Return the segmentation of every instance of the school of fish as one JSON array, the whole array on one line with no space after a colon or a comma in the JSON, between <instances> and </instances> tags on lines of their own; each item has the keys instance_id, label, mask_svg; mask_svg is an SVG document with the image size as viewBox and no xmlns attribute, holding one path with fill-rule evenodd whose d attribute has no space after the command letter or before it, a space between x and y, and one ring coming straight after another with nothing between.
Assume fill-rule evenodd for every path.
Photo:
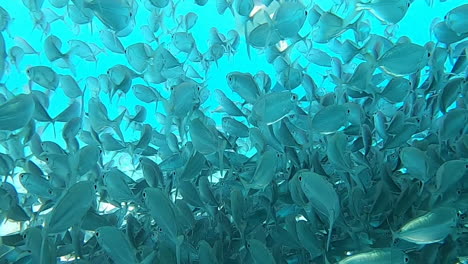
<instances>
[{"instance_id":1,"label":"school of fish","mask_svg":"<svg viewBox=\"0 0 468 264\"><path fill-rule=\"evenodd\" d=\"M449 3L417 0L334 0L327 3L291 0L18 0L15 9L26 9L30 17L20 17L14 8L0 8L0 264L100 263L133 264L299 263L380 264L420 263L429 264L468 263L468 3L451 7L447 13L433 20L430 29L431 40L424 43L412 42L412 36L399 35L398 26L418 1L429 7ZM211 7L233 25L229 31L218 30L216 23L195 31L202 18L198 12L180 12L192 8L198 10ZM41 37L39 43L29 35L18 35L11 28L20 21ZM245 70L250 58L259 60L274 68L250 72ZM209 81L226 63L235 68L215 83ZM69 40L53 29L63 27L75 37ZM241 63L231 62L242 53L247 59ZM23 61L34 57L38 63L26 66ZM13 232L6 232L6 226L17 226ZM14 75L27 80L19 83ZM94 38L82 37L88 31ZM146 13L148 20L137 18Z\"/></svg>"}]
</instances>

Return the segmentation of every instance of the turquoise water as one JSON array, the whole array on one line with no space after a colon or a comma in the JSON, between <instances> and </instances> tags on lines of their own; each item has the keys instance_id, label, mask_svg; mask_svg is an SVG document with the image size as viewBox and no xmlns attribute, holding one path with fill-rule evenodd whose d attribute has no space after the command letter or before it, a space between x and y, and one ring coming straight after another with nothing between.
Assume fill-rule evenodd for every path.
<instances>
[{"instance_id":1,"label":"turquoise water","mask_svg":"<svg viewBox=\"0 0 468 264\"><path fill-rule=\"evenodd\" d=\"M194 186L200 193L199 178L209 176L210 188L216 191L216 198L219 204L214 206L203 200L203 206L194 206L193 202L187 201L194 219L192 223L185 225L179 223L178 232L184 239L181 245L183 255L180 260L170 238L165 233L157 239L151 240L152 233L157 233L155 226L165 226L153 214L163 214L148 208L141 200L142 191L145 184L144 177L139 161L141 153L131 151L130 143L134 144L140 140L142 124L146 124L159 133L165 134L165 117L171 114L165 109L163 101L170 98L172 86L181 82L175 78L159 84L150 84L142 78L132 79L132 87L139 84L148 85L156 89L164 98L157 104L143 102L136 97L132 88L126 93L118 92L112 99L104 87L98 90L89 85L89 78L107 74L109 69L118 64L124 65L132 69L125 55L113 52L105 47L99 34L100 30L107 30L106 25L96 17L92 18L92 23L81 25L74 24L66 7L56 8L46 0L35 15L43 14L42 25L35 25L32 11L27 8L24 3L33 3L33 0L14 1L0 0L0 5L11 15L6 29L2 32L7 53L16 45L26 51L24 40L38 53L26 54L16 65L11 56L5 58L6 63L5 72L1 80L2 87L16 95L24 93L28 94L35 90L45 92L50 101L47 111L51 117L55 117L74 101L78 102L83 108L85 113L89 113L89 100L93 97L97 98L107 107L109 119L114 120L123 110L128 111L121 126L127 148L117 151L104 151L99 155L102 161L94 163L101 174L113 167L125 172L129 179L126 183L132 188L132 194L136 197L127 203L118 199L110 199L98 190L108 190L108 184L99 179L100 174L95 172L81 175L77 181L90 181L99 185L95 199L98 203L93 206L99 214L133 215L141 225L145 238L138 237L124 238L132 240L132 247L140 264L152 251L157 252L155 259L146 263L170 263L176 259L183 263L200 262L202 258L198 252L199 241L206 240L210 246L209 251L216 255L218 263L269 263L273 259L278 263L327 263L335 263L347 256L365 252L375 249L379 250L391 248L397 251L390 253L396 256L403 252L410 257L410 263L455 263L468 255L468 248L462 243L467 241L465 223L455 219L457 228L450 226L450 231L441 239L434 242L410 243L403 235L399 242L391 244L392 236L387 234L391 230L397 230L413 219L424 215L439 207L450 207L459 215L464 215L468 209L466 205L459 206L467 198L450 198L448 193L442 196L443 202L426 198L435 195L431 186L442 177L442 164L451 160L456 160L465 165L467 158L466 153L458 152L454 146L464 140L466 147L466 124L461 126L461 135L446 133L457 136L456 140L447 139L450 154L444 155L439 153L437 159L429 154L445 147L445 141L437 138L439 133L437 117L446 116L442 112L436 111L429 122L428 128L412 133L412 137L398 146L390 149L383 147L385 140L378 136L372 119L376 111L381 111L387 115L387 121L390 122L400 106L405 105L410 109L415 101L409 99L392 104L386 103L376 108L374 112L367 111L364 118L358 117L360 123L352 127L361 130L363 123L372 127L371 146L374 160L368 161L365 166L354 157L352 173L337 165L331 154L326 151L331 148L329 143L335 139L333 135L343 135L342 131L347 132L348 122L330 132L309 130L301 131L309 138L305 139L309 144L297 144L285 147L285 141L280 140L280 149L272 147L281 159L267 158L270 148L273 144L267 143L268 147L258 147L252 135L236 140L224 133L224 138L231 140L225 150L219 147L225 142L218 138L217 146L208 146L217 149L211 153L202 153L210 161L205 163L195 176L184 179L171 180L171 186L165 186L166 195L174 201L190 199L180 194L178 184L185 180ZM282 90L281 85L274 87L280 80L279 61L268 63L265 49L250 48L250 57L248 56L245 35L245 23L249 23L248 32L252 31L259 21L265 21L264 12L272 17L279 4L275 2L268 8L259 1L255 1L255 10L261 10L256 14L252 13L253 23L247 22L235 12L228 10L222 15L217 12L215 0L211 0L204 6L197 5L194 1L174 1L170 0L170 4L161 10L161 18L160 28L153 35L158 40L147 44L154 50L161 45L174 55L179 62L184 62L182 69L186 70L189 65L198 72L201 78L194 78L202 90L200 98L202 103L198 108L207 116L213 120L218 131L223 132L222 118L228 116L226 113L217 111L220 103L216 99L216 89L222 90L244 113L248 117L234 117L250 128L261 127L260 123L250 122L248 116L255 104L244 103L244 98L229 86L227 78L228 74L234 72L249 73L253 76L262 70L270 77L273 91L278 92ZM407 37L413 43L424 46L431 42L446 51L453 52L461 41L448 46L438 42L432 31L435 22L443 21L445 14L454 8L467 3L462 0L451 0L442 2L435 0L432 4L422 0L414 0L404 17L396 25L388 26L367 11L362 12L361 22L370 24L370 33L382 36L394 45L402 37ZM336 220L331 245L327 251L327 236L330 232L330 212L320 216L318 212L313 213L312 207L298 205L294 199L289 197L293 191L288 183L296 180L294 173L299 173L301 169L308 169L320 174L314 163L313 153L318 153L326 175L327 182L333 182L332 189L337 191L341 205L341 213ZM5 177L5 181L13 184L30 219L23 221L15 221L1 215L3 221L0 227L0 235L4 236L14 233L25 233L30 227L47 225L49 210L45 210L42 214L38 214L39 207L48 199L40 199L20 182L20 174L27 171L22 165L26 159L38 164L44 173L41 177L50 181L54 175L54 171L43 158L32 154L31 145L25 142L17 146L24 149L24 157L15 161L14 171ZM212 36L213 29L226 36L231 29L239 33L240 43L232 55L226 53L216 62L199 63L187 60L187 55L177 49L172 42L172 33L185 31L178 21L191 11L198 17L194 26L189 31L193 36L200 54L208 54L213 43ZM318 87L317 94L321 99L328 93L334 93L337 85L329 76L336 73L336 68L319 66L309 62L301 51L306 47L305 41L296 43L289 38L273 44L280 50L290 48L284 59L295 66L302 66L302 74L306 74L313 78ZM299 32L299 36L306 36L314 48L324 51L331 56L340 58L331 45L334 40L354 40L354 33L350 30L339 34L327 43L317 43L311 40L311 35L306 35L314 30L314 25L309 22L314 5L343 17L348 17L353 10L351 2L338 1L302 1L303 5L308 12L308 17ZM73 99L66 96L60 84L53 92L31 81L27 73L28 68L41 65L51 67L58 75L71 75L76 80L83 95ZM186 170L187 156L193 156L187 146L187 142L199 140L194 138L189 129L184 136L177 126L166 127L176 138L177 151L170 149L171 155L167 155L167 148L159 146L152 141L149 145L158 150L162 154L147 156L152 160L160 164L173 154L183 156L181 163L176 163L175 168L163 169L164 177L169 179L173 172L178 176ZM80 258L90 263L105 262L125 263L125 257L119 258L117 253L120 247L126 248L119 242L117 246L106 240L100 240L94 247L100 254L91 253L87 244L85 254L79 258L75 248L66 254L56 255L57 263L71 261ZM276 218L260 215L261 223L248 233L240 235L239 220L233 215L232 192L239 189L246 204L236 209L253 214L256 211L252 208L263 207L266 199L273 210L277 214ZM153 14L148 9L157 10L147 1L135 0L134 5L135 16L127 27L129 34L119 38L124 47L143 42L147 43L142 27L148 24ZM310 122L319 110L327 106L322 102L311 102L306 99L306 93L303 83L291 91L302 99L296 104L304 112L295 109L280 117L280 124L282 119L292 119L293 114L300 115L304 113ZM46 122L36 122L36 132L42 141L53 141L60 145L65 151L67 157L74 156L61 135L65 124L59 121L52 126ZM396 186L378 185L385 180L379 176L370 176L370 182L362 183L352 177L367 177L357 173L358 169L362 169L366 166L372 167L391 162L399 163L390 170ZM44 42L49 35L57 36L61 41L60 51L65 54L70 50L70 67L60 67L57 62L48 61L44 48ZM364 216L377 203L383 202L383 213L377 217L377 228L371 222L370 218L355 218L348 222L349 218L354 218L349 213L353 204L349 201L360 197L365 201L366 205L358 205ZM95 61L87 61L76 55L69 44L69 40L80 40L89 44L95 44ZM401 199L409 199L405 195L413 189L412 181L419 181L425 184L420 190L421 196L416 197L410 210L396 216L395 207L401 205ZM308 240L296 234L290 238L274 228L288 233L292 232L286 221L300 222L306 220L310 233L316 238ZM410 164L421 162L416 154L405 160L401 155L403 149L410 146L421 148L425 156L424 176L418 177L414 172L421 168ZM224 228L215 211L219 211L231 223L229 239L233 240L232 245L219 238L225 234L221 231L215 231L213 227ZM137 105L147 109L147 117L139 124L129 124L128 117L135 114ZM56 188L59 195L51 200L50 205L53 209L74 182L69 182ZM350 133L344 145L336 145L337 150L345 146L348 152L354 139L364 140L361 132ZM11 134L20 134L19 130L5 132L0 147L0 152L9 155L14 151L6 144L4 138ZM343 67L343 71L352 74L360 63L366 60L360 56ZM368 260L364 263L383 263L391 258L386 255L389 251L378 251L378 260ZM466 94L466 78L463 74L466 70L457 76L465 79L456 96L461 102ZM466 171L456 180L462 182L460 192L466 196L468 188L465 183L467 179L466 168L460 165ZM433 68L427 66L422 68L419 79L421 84L432 74ZM415 139L427 139L434 132L435 142L429 141L437 146L429 150L425 141L419 145ZM10 263L8 258L3 254L17 247L9 245L3 247L0 256L0 263ZM83 229L81 242L91 240L96 230ZM306 184L297 182L297 187L303 186L301 191L303 198L312 200L313 195L308 193ZM261 168L274 175L265 183L260 174ZM82 129L89 132L91 126L87 116L82 118ZM451 69L454 61L448 58L442 71L447 74ZM191 119L195 119L197 113L190 112L186 114L185 126L189 126ZM391 74L383 75L384 81L378 85L380 90L391 78L398 78ZM121 220L113 226L125 231L127 227L127 220ZM295 161L287 154L292 148L301 166L293 165ZM274 120L264 126L277 130L278 120ZM443 229L448 227L434 220L434 229ZM39 259L35 254L40 254L33 249L33 257L27 263L34 263ZM234 161L233 152L243 156L242 162ZM348 99L359 105L366 105L363 99ZM429 101L427 94L415 92L423 100ZM278 166L271 173L263 164ZM117 136L110 128L98 132L109 132L118 140ZM201 152L203 147L197 147L205 143L194 143L194 148ZM219 162L218 153L224 155L226 162ZM50 243L55 243L54 238L59 235L49 234ZM275 111L281 108L280 102L272 101L270 103L278 103L278 107L271 107ZM17 246L27 256L23 251L32 245ZM403 259L384 263L406 263ZM87 145L78 135L81 148ZM448 109L459 108L452 101ZM350 226L356 222L364 222L363 226ZM55 3L64 2L71 6L73 1L55 1ZM453 182L447 192L459 191L453 188ZM388 203L378 200L390 196ZM163 254L162 245L166 246L167 256ZM262 91L257 99L270 92ZM32 204L25 203L27 199L35 200ZM285 211L286 218L280 215L281 210ZM403 74L402 77L409 79L410 74ZM2 89L2 94L8 99L7 93ZM247 216L241 220L247 225ZM223 249L232 255L223 255ZM377 69L375 74L382 73L382 69ZM338 105L344 103L339 101L331 102ZM329 115L330 122L334 122L334 117ZM405 120L417 117L408 115ZM466 113L455 118L465 118ZM237 256L230 250L240 252ZM441 94L437 89L432 94ZM357 150L362 156L362 147ZM112 0L102 1L106 5ZM315 189L321 183L314 183ZM347 2L351 7L345 9ZM373 101L376 97L368 95ZM151 222L150 215L156 220ZM450 218L442 220L451 221L454 219ZM239 174L246 177L241 180ZM42 244L36 240L36 246ZM199 234L206 232L206 237ZM261 130L261 134L265 134L265 130ZM84 249L86 245L78 245ZM361 47L363 42L356 44ZM440 192L440 186L435 188ZM431 233L430 227L426 232ZM307 245L312 242L315 246ZM446 84L442 80L440 85ZM386 222L392 223L389 227ZM340 113L330 112L334 115ZM188 213L182 211L178 214ZM279 197L282 195L290 198ZM409 170L410 174L404 174ZM450 203L444 203L450 199ZM346 211L343 207L349 207ZM359 230L354 232L352 228ZM381 235L386 232L387 236ZM392 34L385 33L392 31Z\"/></svg>"}]
</instances>

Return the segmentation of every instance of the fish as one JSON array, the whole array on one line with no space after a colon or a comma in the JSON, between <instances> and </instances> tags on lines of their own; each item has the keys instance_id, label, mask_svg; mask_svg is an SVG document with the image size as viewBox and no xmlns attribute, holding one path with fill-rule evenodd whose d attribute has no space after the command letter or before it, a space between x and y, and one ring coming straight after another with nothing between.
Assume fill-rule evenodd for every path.
<instances>
[{"instance_id":1,"label":"fish","mask_svg":"<svg viewBox=\"0 0 468 264\"><path fill-rule=\"evenodd\" d=\"M258 189L263 189L267 187L275 177L276 171L277 170L275 166L271 166L278 161L278 154L274 151L267 151L263 153L259 159L259 161L254 173L250 181L245 184L247 188Z\"/></svg>"},{"instance_id":2,"label":"fish","mask_svg":"<svg viewBox=\"0 0 468 264\"><path fill-rule=\"evenodd\" d=\"M326 134L335 132L343 126L347 124L347 109L342 105L331 105L323 108L316 113L313 118L311 122L311 128L317 131L317 132Z\"/></svg>"},{"instance_id":3,"label":"fish","mask_svg":"<svg viewBox=\"0 0 468 264\"><path fill-rule=\"evenodd\" d=\"M250 73L232 72L225 76L229 87L240 96L248 103L254 103L260 94L258 86L255 81L253 77Z\"/></svg>"},{"instance_id":4,"label":"fish","mask_svg":"<svg viewBox=\"0 0 468 264\"><path fill-rule=\"evenodd\" d=\"M353 23L349 23L356 18L352 15L349 17L343 18L332 12L322 12L318 20L312 27L311 38L314 42L321 43L327 43L337 36L350 29L354 28L359 18Z\"/></svg>"},{"instance_id":5,"label":"fish","mask_svg":"<svg viewBox=\"0 0 468 264\"><path fill-rule=\"evenodd\" d=\"M378 58L376 62L378 66L386 72L393 75L400 76L412 74L420 70L426 66L430 57L431 57L431 53L427 51L425 47L412 43L398 43L384 53Z\"/></svg>"},{"instance_id":6,"label":"fish","mask_svg":"<svg viewBox=\"0 0 468 264\"><path fill-rule=\"evenodd\" d=\"M70 49L68 52L63 53L60 49L62 48L62 41L57 36L53 35L49 35L44 41L44 52L49 61L52 62L60 67L65 68L70 68L73 72L75 71L74 66L70 61L70 57L73 52L74 51Z\"/></svg>"},{"instance_id":7,"label":"fish","mask_svg":"<svg viewBox=\"0 0 468 264\"><path fill-rule=\"evenodd\" d=\"M280 121L293 111L298 100L298 96L295 94L288 91L283 91L281 92L273 92L265 95L259 98L254 104L250 115L248 118L249 122L255 124L263 124L270 125Z\"/></svg>"},{"instance_id":8,"label":"fish","mask_svg":"<svg viewBox=\"0 0 468 264\"><path fill-rule=\"evenodd\" d=\"M305 6L300 2L283 2L274 14L273 19L274 27L279 34L283 38L291 38L295 37L299 32L304 24L308 14Z\"/></svg>"},{"instance_id":9,"label":"fish","mask_svg":"<svg viewBox=\"0 0 468 264\"><path fill-rule=\"evenodd\" d=\"M410 258L401 250L388 248L381 249L377 249L367 252L360 253L347 257L343 259L338 262L340 264L345 264L364 263L362 262L369 263L402 263L402 264L410 262Z\"/></svg>"},{"instance_id":10,"label":"fish","mask_svg":"<svg viewBox=\"0 0 468 264\"><path fill-rule=\"evenodd\" d=\"M101 247L109 256L115 263L137 263L136 254L136 250L132 246L126 235L119 229L115 227L111 226L104 226L96 229L95 234L94 234L97 239L97 241Z\"/></svg>"},{"instance_id":11,"label":"fish","mask_svg":"<svg viewBox=\"0 0 468 264\"><path fill-rule=\"evenodd\" d=\"M320 215L327 219L329 227L328 232L328 236L326 244L326 249L328 250L330 245L332 232L333 227L339 215L341 210L339 198L332 184L326 180L323 176L316 173L305 170L298 172L298 179L305 195L308 199L312 207Z\"/></svg>"},{"instance_id":12,"label":"fish","mask_svg":"<svg viewBox=\"0 0 468 264\"><path fill-rule=\"evenodd\" d=\"M85 0L81 2L84 8L88 8L92 10L97 18L105 25L110 29L117 32L122 31L129 26L134 18L133 7L133 1L123 0L114 1L106 0Z\"/></svg>"},{"instance_id":13,"label":"fish","mask_svg":"<svg viewBox=\"0 0 468 264\"><path fill-rule=\"evenodd\" d=\"M0 32L7 30L9 24L11 20L11 17L7 10L2 7L1 9L0 7Z\"/></svg>"},{"instance_id":14,"label":"fish","mask_svg":"<svg viewBox=\"0 0 468 264\"><path fill-rule=\"evenodd\" d=\"M124 137L122 132L120 128L120 125L124 117L126 111L124 111L117 117L113 120L109 120L107 109L103 103L96 98L91 98L89 102L89 110L88 112L90 124L94 131L98 132L98 133L109 127L114 129L114 130L122 141L125 142Z\"/></svg>"},{"instance_id":15,"label":"fish","mask_svg":"<svg viewBox=\"0 0 468 264\"><path fill-rule=\"evenodd\" d=\"M136 43L126 47L124 52L128 62L137 72L144 72L152 58L153 54L153 50L150 45L149 45L145 43Z\"/></svg>"},{"instance_id":16,"label":"fish","mask_svg":"<svg viewBox=\"0 0 468 264\"><path fill-rule=\"evenodd\" d=\"M407 0L399 0L395 1L389 0L372 0L365 2L356 2L356 10L358 11L363 10L367 10L380 20L386 23L392 24L396 24L402 20L405 16L408 10L411 5L411 1Z\"/></svg>"},{"instance_id":17,"label":"fish","mask_svg":"<svg viewBox=\"0 0 468 264\"><path fill-rule=\"evenodd\" d=\"M111 51L119 54L123 54L125 53L125 49L123 45L119 39L118 36L116 36L114 32L104 29L99 32L99 33L102 43L105 47Z\"/></svg>"},{"instance_id":18,"label":"fish","mask_svg":"<svg viewBox=\"0 0 468 264\"><path fill-rule=\"evenodd\" d=\"M400 159L402 163L406 168L409 174L414 177L419 179L425 182L431 177L428 174L428 161L426 157L426 153L414 147L404 147L400 152Z\"/></svg>"},{"instance_id":19,"label":"fish","mask_svg":"<svg viewBox=\"0 0 468 264\"><path fill-rule=\"evenodd\" d=\"M20 94L0 105L0 130L13 131L25 127L31 120L34 114L35 110L35 105L33 97L31 94Z\"/></svg>"},{"instance_id":20,"label":"fish","mask_svg":"<svg viewBox=\"0 0 468 264\"><path fill-rule=\"evenodd\" d=\"M221 110L220 108L215 111L221 111L225 112L231 116L244 116L244 114L235 103L228 98L222 90L216 89L215 91L215 95L216 99L220 105Z\"/></svg>"},{"instance_id":21,"label":"fish","mask_svg":"<svg viewBox=\"0 0 468 264\"><path fill-rule=\"evenodd\" d=\"M59 84L59 75L51 68L47 66L34 66L27 69L26 72L31 82L35 83L49 90L53 91L57 89Z\"/></svg>"},{"instance_id":22,"label":"fish","mask_svg":"<svg viewBox=\"0 0 468 264\"><path fill-rule=\"evenodd\" d=\"M46 224L46 234L60 233L66 231L67 229L80 222L95 201L95 193L94 184L89 181L82 181L72 184L69 188L57 202L52 211L51 211Z\"/></svg>"},{"instance_id":23,"label":"fish","mask_svg":"<svg viewBox=\"0 0 468 264\"><path fill-rule=\"evenodd\" d=\"M83 95L83 92L76 81L72 76L68 75L61 75L59 80L60 84L59 85L62 89L67 97L74 99L79 97Z\"/></svg>"},{"instance_id":24,"label":"fish","mask_svg":"<svg viewBox=\"0 0 468 264\"><path fill-rule=\"evenodd\" d=\"M455 43L464 39L468 34L468 33L465 33L459 34L452 29L448 26L446 21L442 21L434 25L432 30L434 35L439 42L444 43L448 45Z\"/></svg>"},{"instance_id":25,"label":"fish","mask_svg":"<svg viewBox=\"0 0 468 264\"><path fill-rule=\"evenodd\" d=\"M444 240L453 230L457 216L455 209L447 207L443 207L439 208L436 208L425 214L411 220L404 225L397 231L393 233L393 239L397 238L417 244L425 245L427 244L436 243Z\"/></svg>"},{"instance_id":26,"label":"fish","mask_svg":"<svg viewBox=\"0 0 468 264\"><path fill-rule=\"evenodd\" d=\"M257 26L247 33L249 46L259 49L264 49L272 46L281 41L281 36L276 30L274 26L270 23L264 23Z\"/></svg>"},{"instance_id":27,"label":"fish","mask_svg":"<svg viewBox=\"0 0 468 264\"><path fill-rule=\"evenodd\" d=\"M449 28L455 32L460 35L467 33L468 33L467 27L468 25L468 20L467 20L465 15L468 10L468 4L464 4L452 9L444 16L444 20L448 27Z\"/></svg>"}]
</instances>

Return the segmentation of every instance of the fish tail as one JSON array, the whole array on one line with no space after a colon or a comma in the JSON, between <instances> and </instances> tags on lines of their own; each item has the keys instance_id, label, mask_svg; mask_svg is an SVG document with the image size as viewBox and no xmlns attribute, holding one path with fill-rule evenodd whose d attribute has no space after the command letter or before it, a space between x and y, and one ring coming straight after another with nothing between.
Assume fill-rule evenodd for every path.
<instances>
[{"instance_id":1,"label":"fish tail","mask_svg":"<svg viewBox=\"0 0 468 264\"><path fill-rule=\"evenodd\" d=\"M127 120L126 119L127 123L127 124L125 128L125 130L126 132L132 123L132 120L130 118L126 118Z\"/></svg>"},{"instance_id":2,"label":"fish tail","mask_svg":"<svg viewBox=\"0 0 468 264\"><path fill-rule=\"evenodd\" d=\"M224 14L225 10L229 8L230 9L233 16L234 16L234 11L232 7L232 2L229 2L225 0L217 0L216 3L216 7L219 14L222 15Z\"/></svg>"},{"instance_id":3,"label":"fish tail","mask_svg":"<svg viewBox=\"0 0 468 264\"><path fill-rule=\"evenodd\" d=\"M64 53L63 59L70 70L73 74L74 75L76 76L76 69L71 60L72 55L74 55L76 49L72 48L65 54Z\"/></svg>"},{"instance_id":4,"label":"fish tail","mask_svg":"<svg viewBox=\"0 0 468 264\"><path fill-rule=\"evenodd\" d=\"M122 141L125 142L123 134L120 128L121 123L125 115L126 111L125 109L117 118L112 121L112 127Z\"/></svg>"}]
</instances>

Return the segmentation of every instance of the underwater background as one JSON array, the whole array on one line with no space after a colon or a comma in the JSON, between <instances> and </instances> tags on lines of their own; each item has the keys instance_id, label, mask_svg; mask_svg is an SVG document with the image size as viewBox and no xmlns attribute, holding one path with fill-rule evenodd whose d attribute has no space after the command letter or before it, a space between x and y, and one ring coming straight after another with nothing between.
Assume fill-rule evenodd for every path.
<instances>
[{"instance_id":1,"label":"underwater background","mask_svg":"<svg viewBox=\"0 0 468 264\"><path fill-rule=\"evenodd\" d=\"M468 65L466 61L468 29L468 3L462 0L279 1L257 0L0 0L0 79L0 173L3 182L0 191L0 263L468 263L468 232L465 218L468 208L468 113L466 107Z\"/></svg>"}]
</instances>

